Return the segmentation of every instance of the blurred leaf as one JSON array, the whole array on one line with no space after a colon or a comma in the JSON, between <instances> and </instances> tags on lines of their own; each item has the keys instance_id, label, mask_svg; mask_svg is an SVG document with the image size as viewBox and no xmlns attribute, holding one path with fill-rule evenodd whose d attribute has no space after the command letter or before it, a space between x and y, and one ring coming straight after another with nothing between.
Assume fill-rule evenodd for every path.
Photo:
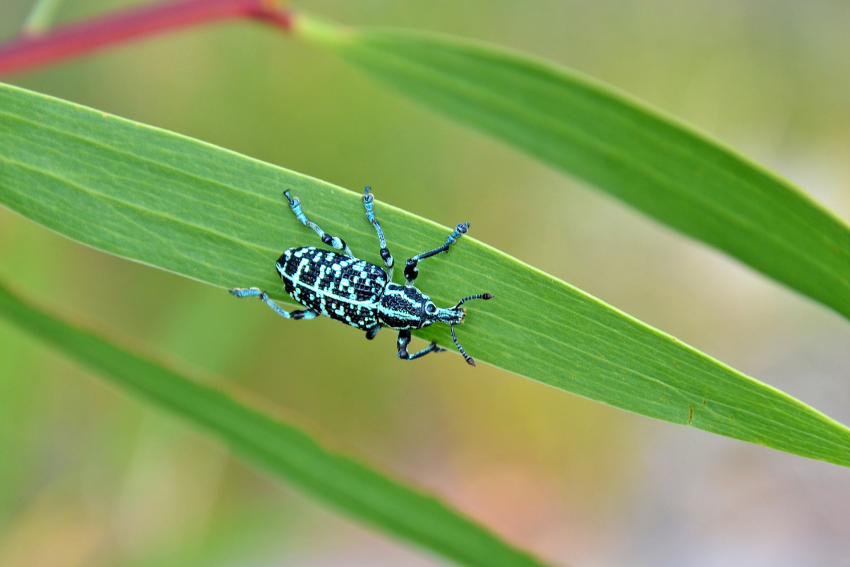
<instances>
[{"instance_id":1,"label":"blurred leaf","mask_svg":"<svg viewBox=\"0 0 850 567\"><path fill-rule=\"evenodd\" d=\"M464 565L484 567L504 566L542 567L542 563L502 541L490 532L431 497L416 491L348 457L329 449L298 427L265 415L210 387L197 383L142 356L133 353L50 315L20 300L0 285L0 315L102 375L116 385L190 422L227 444L234 452L280 479L285 480L309 495L330 505L360 521Z\"/></svg>"},{"instance_id":2,"label":"blurred leaf","mask_svg":"<svg viewBox=\"0 0 850 567\"><path fill-rule=\"evenodd\" d=\"M280 554L281 550L297 549L299 530L294 522L303 522L303 518L295 517L292 508L282 513L278 503L270 498L265 505L250 504L236 509L228 508L225 513L214 514L207 518L203 530L181 530L170 531L167 536L153 545L149 543L134 556L114 565L118 567L217 567L233 565L262 565L271 557ZM278 557L276 564L287 564Z\"/></svg>"},{"instance_id":3,"label":"blurred leaf","mask_svg":"<svg viewBox=\"0 0 850 567\"><path fill-rule=\"evenodd\" d=\"M190 139L9 86L1 86L0 99L0 204L74 239L100 249L219 286L257 286L286 301L273 263L286 247L320 243L313 232L297 222L280 195L285 187L301 198L306 214L331 234L342 236L358 255L379 264L376 234L364 217L360 196L333 185ZM424 261L418 283L439 304L452 304L464 294L494 292L495 300L470 304L466 322L458 331L466 349L477 359L564 390L634 412L837 464L850 465L850 430L791 397L746 376L611 307L573 287L465 235L447 255ZM396 208L377 202L376 210L397 261L442 243L450 230ZM437 324L416 334L451 348L449 329ZM309 325L315 322L281 320L280 325ZM268 309L253 300L245 308Z\"/></svg>"},{"instance_id":4,"label":"blurred leaf","mask_svg":"<svg viewBox=\"0 0 850 567\"><path fill-rule=\"evenodd\" d=\"M23 33L30 35L38 35L50 29L55 21L55 17L63 0L36 0L23 26Z\"/></svg>"},{"instance_id":5,"label":"blurred leaf","mask_svg":"<svg viewBox=\"0 0 850 567\"><path fill-rule=\"evenodd\" d=\"M32 450L34 440L42 431L43 423L35 416L39 415L34 401L40 399L36 381L25 378L38 370L36 358L30 355L31 348L12 329L2 328L0 332L0 456L0 534L8 533L6 522L12 521L20 511L22 503L32 496L34 490L32 481L39 459L43 456L41 452Z\"/></svg>"},{"instance_id":6,"label":"blurred leaf","mask_svg":"<svg viewBox=\"0 0 850 567\"><path fill-rule=\"evenodd\" d=\"M297 32L334 50L341 57L403 93L455 119L475 127L605 191L663 223L726 252L767 275L850 317L850 232L846 224L792 184L696 130L608 86L551 63L497 47L441 36L411 32L340 29L301 17Z\"/></svg>"}]
</instances>

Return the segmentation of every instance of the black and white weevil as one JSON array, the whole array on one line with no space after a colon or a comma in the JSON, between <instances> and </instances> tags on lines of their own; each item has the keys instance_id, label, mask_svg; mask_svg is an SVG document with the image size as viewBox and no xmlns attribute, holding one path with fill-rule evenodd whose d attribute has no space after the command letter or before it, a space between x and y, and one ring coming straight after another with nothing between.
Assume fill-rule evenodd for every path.
<instances>
[{"instance_id":1,"label":"black and white weevil","mask_svg":"<svg viewBox=\"0 0 850 567\"><path fill-rule=\"evenodd\" d=\"M413 354L407 353L412 330L421 329L437 322L449 324L453 341L469 365L475 366L475 362L461 346L455 333L454 326L464 321L465 310L460 307L467 301L475 299L491 299L494 295L487 293L464 297L452 308L439 308L413 284L418 274L418 262L444 252L469 229L469 222L458 224L442 246L408 259L404 271L406 282L403 286L392 282L394 260L387 247L385 237L373 211L374 198L367 185L363 199L367 220L375 227L381 248L380 253L386 269L357 258L341 238L329 235L313 222L307 219L297 198L290 196L288 189L284 192L290 207L300 223L314 230L325 244L345 254L309 247L300 247L287 249L277 261L276 267L288 294L307 309L287 312L271 300L267 294L258 288L238 288L229 291L236 297L257 297L282 317L296 319L313 319L320 314L365 331L367 339L373 339L384 325L399 331L397 345L399 359L412 360L433 352L445 351L433 341L428 347Z\"/></svg>"}]
</instances>

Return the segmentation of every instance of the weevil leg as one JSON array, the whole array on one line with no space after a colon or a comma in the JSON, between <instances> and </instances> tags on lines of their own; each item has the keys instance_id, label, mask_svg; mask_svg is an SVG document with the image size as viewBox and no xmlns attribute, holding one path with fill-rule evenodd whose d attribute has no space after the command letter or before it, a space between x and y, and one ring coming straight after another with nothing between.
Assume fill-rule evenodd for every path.
<instances>
[{"instance_id":1,"label":"weevil leg","mask_svg":"<svg viewBox=\"0 0 850 567\"><path fill-rule=\"evenodd\" d=\"M325 244L329 245L335 249L342 251L349 257L354 257L352 252L348 246L341 238L327 234L315 223L307 219L302 210L299 198L290 196L289 189L283 192L289 203L290 207L295 214L300 223L314 230Z\"/></svg>"},{"instance_id":2,"label":"weevil leg","mask_svg":"<svg viewBox=\"0 0 850 567\"><path fill-rule=\"evenodd\" d=\"M320 314L312 310L300 310L288 312L272 301L270 297L264 292L258 288L239 288L228 290L233 295L240 298L249 297L257 297L282 317L289 319L301 320L302 319L307 320L315 318Z\"/></svg>"},{"instance_id":3,"label":"weevil leg","mask_svg":"<svg viewBox=\"0 0 850 567\"><path fill-rule=\"evenodd\" d=\"M386 241L381 227L375 216L373 208L374 197L370 193L371 187L366 185L364 196L362 197L366 213L366 218L374 227L377 233L381 247L380 252L382 258L388 275L388 280L392 282L394 264L394 260L390 252L387 247Z\"/></svg>"},{"instance_id":4,"label":"weevil leg","mask_svg":"<svg viewBox=\"0 0 850 567\"><path fill-rule=\"evenodd\" d=\"M432 352L442 352L446 350L438 346L433 342L427 347L413 354L409 354L407 348L411 340L411 332L408 330L399 331L397 345L399 358L406 360L413 360Z\"/></svg>"},{"instance_id":5,"label":"weevil leg","mask_svg":"<svg viewBox=\"0 0 850 567\"><path fill-rule=\"evenodd\" d=\"M418 262L422 260L436 255L448 251L450 246L456 242L462 235L467 233L470 223L466 222L457 225L455 229L449 236L446 241L442 246L415 256L407 260L404 271L407 286L412 286L418 275Z\"/></svg>"},{"instance_id":6,"label":"weevil leg","mask_svg":"<svg viewBox=\"0 0 850 567\"><path fill-rule=\"evenodd\" d=\"M367 330L366 335L366 339L371 340L375 338L375 337L381 329L382 325L378 324L373 327Z\"/></svg>"}]
</instances>

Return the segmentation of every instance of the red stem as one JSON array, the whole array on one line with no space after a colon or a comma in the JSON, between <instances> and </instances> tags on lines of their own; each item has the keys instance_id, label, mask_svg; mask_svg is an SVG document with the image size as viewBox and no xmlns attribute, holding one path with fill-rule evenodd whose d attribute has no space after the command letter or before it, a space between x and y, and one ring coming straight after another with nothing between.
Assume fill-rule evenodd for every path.
<instances>
[{"instance_id":1,"label":"red stem","mask_svg":"<svg viewBox=\"0 0 850 567\"><path fill-rule=\"evenodd\" d=\"M275 0L176 0L178 1L152 4L120 11L53 29L42 35L20 37L0 45L0 76L31 69L81 55L128 40L214 21L240 18L260 20L288 31L292 29L294 17L290 12L277 8Z\"/></svg>"}]
</instances>

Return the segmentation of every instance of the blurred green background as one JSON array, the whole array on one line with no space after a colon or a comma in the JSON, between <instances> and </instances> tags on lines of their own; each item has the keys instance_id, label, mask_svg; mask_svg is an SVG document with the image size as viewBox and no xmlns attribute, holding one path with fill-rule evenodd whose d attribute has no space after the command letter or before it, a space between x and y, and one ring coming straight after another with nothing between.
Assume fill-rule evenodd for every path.
<instances>
[{"instance_id":1,"label":"blurred green background","mask_svg":"<svg viewBox=\"0 0 850 567\"><path fill-rule=\"evenodd\" d=\"M408 363L397 360L391 332L367 343L359 333L326 319L309 322L282 321L257 302L238 302L223 291L84 248L0 208L0 278L36 300L138 346L248 394L262 404L288 412L389 471L413 479L522 546L559 565L850 565L850 475L844 469L620 412L483 365L473 370L453 353ZM490 140L403 100L337 60L257 23L234 22L158 37L37 72L11 77L8 82L203 140L359 191L370 183L379 199L450 226L470 219L473 236L541 269L850 424L850 326L845 320L710 250L651 222L614 201ZM441 563L334 515L251 470L181 423L118 394L95 377L0 321L0 566L427 566ZM850 7L843 2L579 1L358 2L301 0L290 7L350 24L401 26L446 32L514 47L583 71L682 117L793 180L845 219L850 218ZM133 3L114 0L64 0L58 19L68 21ZM3 0L0 4L0 38L16 35L32 1Z\"/></svg>"}]
</instances>

